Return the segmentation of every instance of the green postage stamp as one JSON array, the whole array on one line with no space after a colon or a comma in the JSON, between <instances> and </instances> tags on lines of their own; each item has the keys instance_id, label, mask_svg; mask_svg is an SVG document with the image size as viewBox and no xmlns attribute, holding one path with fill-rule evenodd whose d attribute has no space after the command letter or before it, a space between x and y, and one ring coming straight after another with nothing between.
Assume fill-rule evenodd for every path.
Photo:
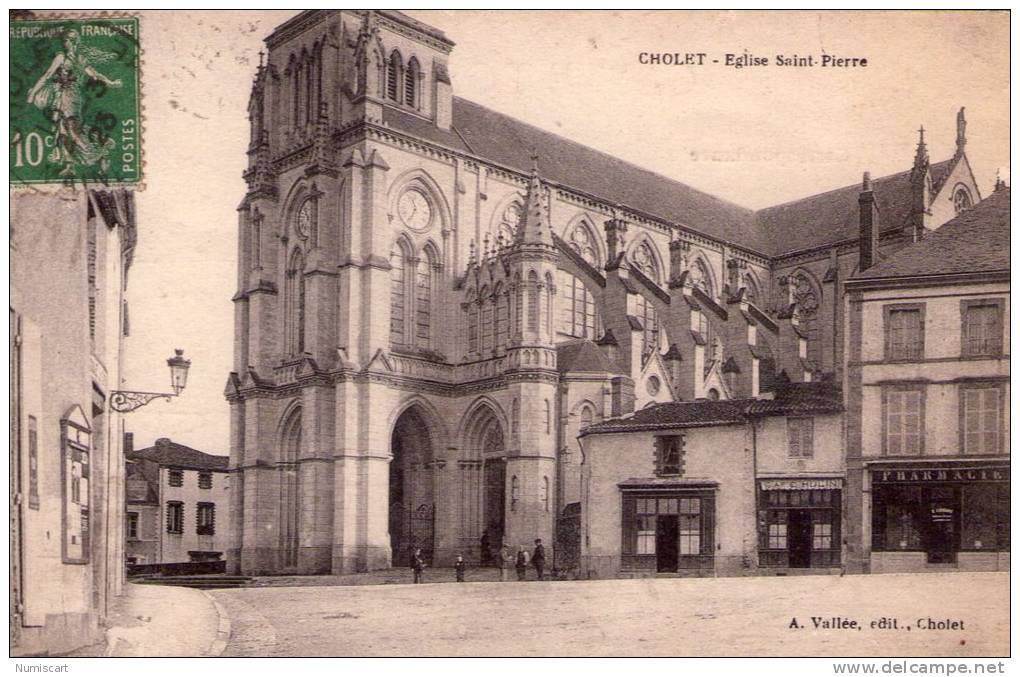
<instances>
[{"instance_id":1,"label":"green postage stamp","mask_svg":"<svg viewBox=\"0 0 1020 677\"><path fill-rule=\"evenodd\" d=\"M137 18L100 18L20 20L10 22L10 90L9 161L11 185L53 184L62 185L89 184L115 185L138 184L142 178L141 148L139 23Z\"/></svg>"}]
</instances>

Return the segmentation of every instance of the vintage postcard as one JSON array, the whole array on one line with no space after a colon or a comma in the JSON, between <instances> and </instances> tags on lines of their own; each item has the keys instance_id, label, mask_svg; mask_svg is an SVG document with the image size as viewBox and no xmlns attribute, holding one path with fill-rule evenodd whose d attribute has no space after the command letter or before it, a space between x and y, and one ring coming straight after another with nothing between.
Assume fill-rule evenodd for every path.
<instances>
[{"instance_id":1,"label":"vintage postcard","mask_svg":"<svg viewBox=\"0 0 1020 677\"><path fill-rule=\"evenodd\" d=\"M1004 11L719 11L121 10L10 12L10 657L22 668L87 657L826 657L826 672L1003 672L1010 652L1010 15Z\"/></svg>"}]
</instances>

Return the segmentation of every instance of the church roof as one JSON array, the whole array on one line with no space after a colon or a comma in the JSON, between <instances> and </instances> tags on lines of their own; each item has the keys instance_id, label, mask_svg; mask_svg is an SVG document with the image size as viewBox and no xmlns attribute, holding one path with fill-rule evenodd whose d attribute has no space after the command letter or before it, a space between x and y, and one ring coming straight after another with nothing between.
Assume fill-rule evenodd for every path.
<instances>
[{"instance_id":1,"label":"church roof","mask_svg":"<svg viewBox=\"0 0 1020 677\"><path fill-rule=\"evenodd\" d=\"M228 468L229 460L227 456L208 454L175 442L167 438L159 438L154 446L136 451L126 456L130 460L146 460L154 462L162 466L167 466L177 468L203 470L224 470Z\"/></svg>"},{"instance_id":2,"label":"church roof","mask_svg":"<svg viewBox=\"0 0 1020 677\"><path fill-rule=\"evenodd\" d=\"M557 366L560 373L581 372L616 373L622 371L616 367L596 344L586 339L563 343L557 345Z\"/></svg>"},{"instance_id":3,"label":"church roof","mask_svg":"<svg viewBox=\"0 0 1020 677\"><path fill-rule=\"evenodd\" d=\"M927 235L923 240L904 247L867 270L855 275L855 279L865 279L1003 271L1010 269L1010 189L1004 187Z\"/></svg>"},{"instance_id":4,"label":"church roof","mask_svg":"<svg viewBox=\"0 0 1020 677\"><path fill-rule=\"evenodd\" d=\"M389 107L384 107L384 123L415 136L420 137L525 173L530 171L532 153L538 154L543 179L590 195L611 204L620 204L634 210L671 223L679 223L710 236L730 241L760 252L769 251L767 241L760 235L753 211L708 194L676 181L461 98L453 97L452 129L443 131L429 121Z\"/></svg>"},{"instance_id":5,"label":"church roof","mask_svg":"<svg viewBox=\"0 0 1020 677\"><path fill-rule=\"evenodd\" d=\"M858 200L862 186L858 183L757 211L759 223L768 241L777 244L769 253L775 255L807 249L859 237L859 207ZM911 195L910 170L873 180L872 184L882 231L897 230L906 225L911 212ZM933 185L939 186L952 169L955 160L950 159L930 166Z\"/></svg>"},{"instance_id":6,"label":"church roof","mask_svg":"<svg viewBox=\"0 0 1020 677\"><path fill-rule=\"evenodd\" d=\"M770 256L774 256L859 237L858 199L861 185L855 184L755 211L718 198L674 180L459 97L453 97L452 129L440 130L430 121L387 106L384 110L384 123L393 128L528 174L533 153L539 154L543 179L671 223L676 223ZM872 180L882 231L899 229L906 224L911 208L910 170ZM955 165L955 158L930 165L933 188L938 189Z\"/></svg>"}]
</instances>

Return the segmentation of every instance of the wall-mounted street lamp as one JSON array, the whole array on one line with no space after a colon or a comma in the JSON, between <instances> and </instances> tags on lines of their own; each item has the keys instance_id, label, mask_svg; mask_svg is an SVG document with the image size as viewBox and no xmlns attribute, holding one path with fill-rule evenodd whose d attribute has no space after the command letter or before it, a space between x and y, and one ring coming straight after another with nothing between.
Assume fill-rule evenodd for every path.
<instances>
[{"instance_id":1,"label":"wall-mounted street lamp","mask_svg":"<svg viewBox=\"0 0 1020 677\"><path fill-rule=\"evenodd\" d=\"M188 371L191 365L191 361L184 358L182 349L175 349L175 354L167 361L171 374L171 385L174 393L162 393L114 390L110 393L110 406L115 411L124 413L133 411L158 398L164 398L169 402L173 396L179 396L186 386Z\"/></svg>"}]
</instances>

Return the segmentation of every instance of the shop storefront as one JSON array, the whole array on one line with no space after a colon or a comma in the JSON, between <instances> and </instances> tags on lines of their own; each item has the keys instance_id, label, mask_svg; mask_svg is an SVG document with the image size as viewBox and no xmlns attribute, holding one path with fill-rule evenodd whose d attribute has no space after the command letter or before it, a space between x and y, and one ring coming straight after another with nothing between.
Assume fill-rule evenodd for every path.
<instances>
[{"instance_id":1,"label":"shop storefront","mask_svg":"<svg viewBox=\"0 0 1020 677\"><path fill-rule=\"evenodd\" d=\"M889 570L892 564L917 567L952 566L968 569L998 569L1008 562L1010 543L1009 524L1009 464L983 464L972 462L959 462L871 468L871 550L872 570Z\"/></svg>"},{"instance_id":2,"label":"shop storefront","mask_svg":"<svg viewBox=\"0 0 1020 677\"><path fill-rule=\"evenodd\" d=\"M623 535L621 568L628 571L665 573L689 571L710 571L714 568L715 514L715 486L705 483L698 486L680 486L646 485L623 483L620 487L622 494Z\"/></svg>"},{"instance_id":3,"label":"shop storefront","mask_svg":"<svg viewBox=\"0 0 1020 677\"><path fill-rule=\"evenodd\" d=\"M841 536L841 513L843 480L839 478L779 478L759 480L758 513L759 568L827 568L840 566Z\"/></svg>"}]
</instances>

